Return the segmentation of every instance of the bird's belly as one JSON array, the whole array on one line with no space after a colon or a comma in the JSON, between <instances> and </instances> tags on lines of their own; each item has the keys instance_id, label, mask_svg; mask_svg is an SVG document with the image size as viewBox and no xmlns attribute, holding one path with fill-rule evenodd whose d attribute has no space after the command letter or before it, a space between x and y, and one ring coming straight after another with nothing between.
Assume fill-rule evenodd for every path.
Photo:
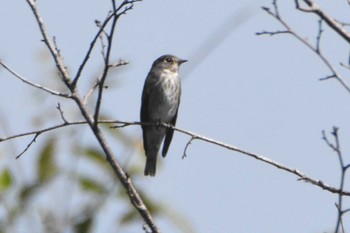
<instances>
[{"instance_id":1,"label":"bird's belly","mask_svg":"<svg viewBox=\"0 0 350 233\"><path fill-rule=\"evenodd\" d=\"M174 116L176 112L176 107L175 103L163 103L165 104L160 104L158 110L158 116L161 121L166 121L164 122L171 121Z\"/></svg>"},{"instance_id":2,"label":"bird's belly","mask_svg":"<svg viewBox=\"0 0 350 233\"><path fill-rule=\"evenodd\" d=\"M176 114L179 102L180 94L180 81L178 76L173 77L169 78L170 77L161 76L158 83L158 88L155 88L153 93L150 96L150 103L149 110L150 116L152 120L159 120L165 122L170 122Z\"/></svg>"},{"instance_id":3,"label":"bird's belly","mask_svg":"<svg viewBox=\"0 0 350 233\"><path fill-rule=\"evenodd\" d=\"M172 120L176 113L178 105L179 97L173 90L170 90L164 89L158 93L151 99L149 109L150 116L152 120L158 120L166 122L170 122Z\"/></svg>"}]
</instances>

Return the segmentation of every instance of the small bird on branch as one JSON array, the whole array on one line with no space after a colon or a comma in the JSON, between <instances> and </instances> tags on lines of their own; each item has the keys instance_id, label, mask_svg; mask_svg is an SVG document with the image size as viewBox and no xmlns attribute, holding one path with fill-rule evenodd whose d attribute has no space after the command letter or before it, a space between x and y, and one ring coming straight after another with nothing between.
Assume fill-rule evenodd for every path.
<instances>
[{"instance_id":1,"label":"small bird on branch","mask_svg":"<svg viewBox=\"0 0 350 233\"><path fill-rule=\"evenodd\" d=\"M181 83L179 75L179 68L181 64L187 61L172 55L164 55L155 60L144 84L142 96L141 113L140 112L141 122L158 122L169 123L175 127L180 102L181 88ZM156 167L157 155L161 144L164 138L164 142L162 152L162 156L165 157L169 148L173 135L174 131L173 129L155 125L142 125L144 150L147 158L144 173L146 175L155 176L156 172Z\"/></svg>"}]
</instances>

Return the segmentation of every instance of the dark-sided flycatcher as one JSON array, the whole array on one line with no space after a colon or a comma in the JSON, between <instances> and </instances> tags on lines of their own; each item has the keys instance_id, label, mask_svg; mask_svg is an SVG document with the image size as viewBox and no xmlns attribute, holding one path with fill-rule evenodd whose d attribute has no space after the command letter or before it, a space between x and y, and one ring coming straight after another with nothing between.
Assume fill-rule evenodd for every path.
<instances>
[{"instance_id":1,"label":"dark-sided flycatcher","mask_svg":"<svg viewBox=\"0 0 350 233\"><path fill-rule=\"evenodd\" d=\"M142 95L141 116L141 122L163 122L170 123L175 126L180 101L181 89L181 84L179 74L179 66L188 60L182 60L175 56L171 55L164 55L155 60L145 82ZM142 125L144 148L147 159L144 174L146 175L155 176L156 172L156 164L158 151L165 136L162 152L162 156L165 157L166 155L174 133L172 129L154 125Z\"/></svg>"}]
</instances>

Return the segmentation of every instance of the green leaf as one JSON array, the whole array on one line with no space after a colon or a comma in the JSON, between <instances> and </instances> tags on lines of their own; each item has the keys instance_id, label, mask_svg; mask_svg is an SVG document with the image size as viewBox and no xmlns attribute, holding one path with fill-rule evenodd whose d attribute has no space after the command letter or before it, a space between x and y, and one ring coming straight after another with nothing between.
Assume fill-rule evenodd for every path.
<instances>
[{"instance_id":1,"label":"green leaf","mask_svg":"<svg viewBox=\"0 0 350 233\"><path fill-rule=\"evenodd\" d=\"M100 194L103 193L105 193L105 189L102 185L95 181L89 178L85 177L80 177L79 179L79 183L82 188L82 189Z\"/></svg>"},{"instance_id":2,"label":"green leaf","mask_svg":"<svg viewBox=\"0 0 350 233\"><path fill-rule=\"evenodd\" d=\"M79 223L77 223L74 227L74 232L79 233L86 233L90 231L92 224L92 218L86 218L85 220Z\"/></svg>"},{"instance_id":3,"label":"green leaf","mask_svg":"<svg viewBox=\"0 0 350 233\"><path fill-rule=\"evenodd\" d=\"M8 190L11 186L13 183L13 178L8 168L5 168L0 175L0 192L4 192Z\"/></svg>"},{"instance_id":4,"label":"green leaf","mask_svg":"<svg viewBox=\"0 0 350 233\"><path fill-rule=\"evenodd\" d=\"M38 163L38 177L40 182L45 182L52 178L56 174L58 169L55 162L54 158L55 152L55 139L50 139L40 153Z\"/></svg>"},{"instance_id":5,"label":"green leaf","mask_svg":"<svg viewBox=\"0 0 350 233\"><path fill-rule=\"evenodd\" d=\"M27 201L40 186L39 183L35 183L30 185L26 185L22 187L21 186L20 195L20 201L23 203L27 202Z\"/></svg>"},{"instance_id":6,"label":"green leaf","mask_svg":"<svg viewBox=\"0 0 350 233\"><path fill-rule=\"evenodd\" d=\"M109 168L109 165L106 160L105 157L105 156L101 151L94 148L85 148L87 149L83 149L82 154L88 158L94 161L103 166L108 166Z\"/></svg>"},{"instance_id":7,"label":"green leaf","mask_svg":"<svg viewBox=\"0 0 350 233\"><path fill-rule=\"evenodd\" d=\"M134 222L134 221L139 219L139 215L137 211L133 208L130 208L127 212L123 214L123 215L119 221L119 224L123 225L124 224L128 224Z\"/></svg>"}]
</instances>

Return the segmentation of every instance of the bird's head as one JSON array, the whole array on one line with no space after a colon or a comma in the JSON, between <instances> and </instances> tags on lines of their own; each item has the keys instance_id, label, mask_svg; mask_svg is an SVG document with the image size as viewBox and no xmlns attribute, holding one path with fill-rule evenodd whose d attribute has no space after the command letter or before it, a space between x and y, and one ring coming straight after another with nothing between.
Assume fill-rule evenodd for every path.
<instances>
[{"instance_id":1,"label":"bird's head","mask_svg":"<svg viewBox=\"0 0 350 233\"><path fill-rule=\"evenodd\" d=\"M182 63L187 62L187 60L183 60L175 56L171 55L164 55L155 60L155 61L152 66L152 69L168 70L172 72L178 72L179 67Z\"/></svg>"}]
</instances>

